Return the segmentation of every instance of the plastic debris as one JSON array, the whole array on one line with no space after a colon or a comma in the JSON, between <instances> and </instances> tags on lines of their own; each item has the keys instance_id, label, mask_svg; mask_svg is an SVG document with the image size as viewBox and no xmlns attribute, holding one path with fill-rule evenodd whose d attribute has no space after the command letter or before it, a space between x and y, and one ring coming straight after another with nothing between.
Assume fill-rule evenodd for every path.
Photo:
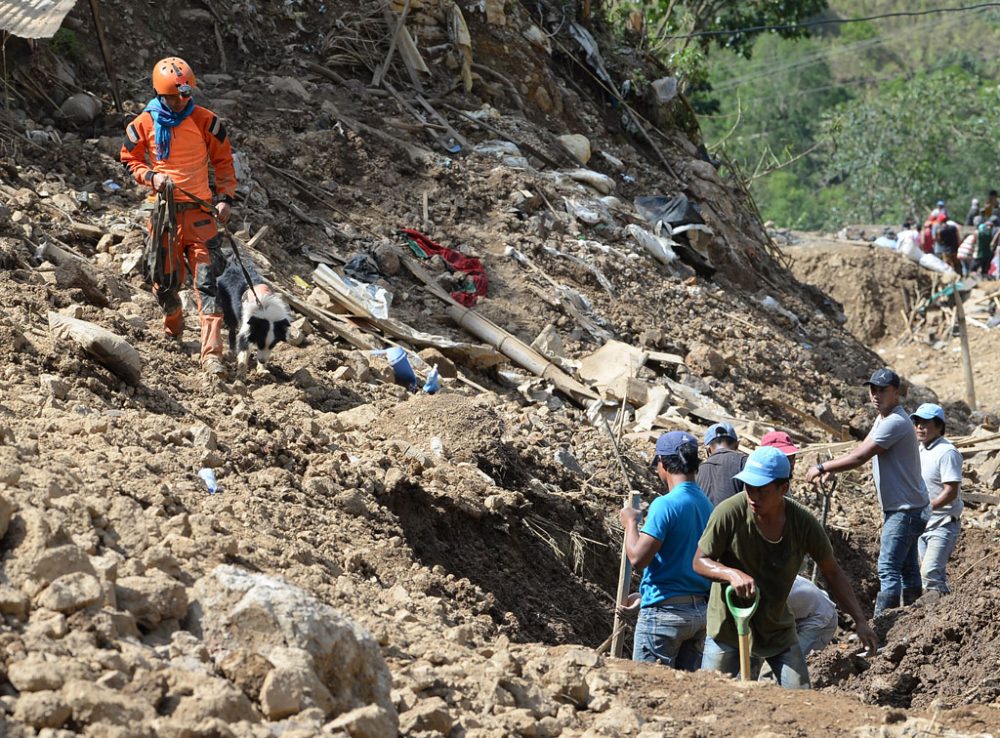
<instances>
[{"instance_id":1,"label":"plastic debris","mask_svg":"<svg viewBox=\"0 0 1000 738\"><path fill-rule=\"evenodd\" d=\"M430 394L436 394L440 389L440 374L436 363L431 369L423 386L423 392Z\"/></svg>"},{"instance_id":2,"label":"plastic debris","mask_svg":"<svg viewBox=\"0 0 1000 738\"><path fill-rule=\"evenodd\" d=\"M218 490L218 485L214 471L212 468L204 467L199 470L198 475L205 484L208 490L209 494L215 494Z\"/></svg>"}]
</instances>

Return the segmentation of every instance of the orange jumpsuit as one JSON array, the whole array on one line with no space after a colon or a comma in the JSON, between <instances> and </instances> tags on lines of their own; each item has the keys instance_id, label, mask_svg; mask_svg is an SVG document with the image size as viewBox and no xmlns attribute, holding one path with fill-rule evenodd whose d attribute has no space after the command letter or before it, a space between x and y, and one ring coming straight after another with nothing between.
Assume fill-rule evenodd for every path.
<instances>
[{"instance_id":1,"label":"orange jumpsuit","mask_svg":"<svg viewBox=\"0 0 1000 738\"><path fill-rule=\"evenodd\" d=\"M145 111L127 125L120 158L138 183L151 187L154 173L166 175L179 187L208 202L214 201L209 181L209 164L214 169L217 199L232 197L236 190L236 179L231 146L225 127L217 116L205 108L195 105L192 113L173 129L168 159L156 160L155 126L151 114ZM214 219L178 188L174 193L177 206L177 235L174 252L164 260L169 273L175 266L180 270L179 278L171 280L176 287L162 287L154 283L153 291L164 313L164 328L169 336L180 336L184 330L183 312L179 296L179 287L185 280L185 262L193 277L199 317L202 361L211 356L221 357L223 350L221 309L216 302L218 267L213 268L208 242L218 235Z\"/></svg>"}]
</instances>

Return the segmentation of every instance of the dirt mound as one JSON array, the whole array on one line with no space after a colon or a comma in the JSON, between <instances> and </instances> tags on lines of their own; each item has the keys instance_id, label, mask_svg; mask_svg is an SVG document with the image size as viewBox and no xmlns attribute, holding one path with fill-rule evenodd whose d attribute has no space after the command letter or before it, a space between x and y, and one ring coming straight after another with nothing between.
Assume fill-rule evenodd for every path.
<instances>
[{"instance_id":1,"label":"dirt mound","mask_svg":"<svg viewBox=\"0 0 1000 738\"><path fill-rule=\"evenodd\" d=\"M158 43L115 53L130 111L141 110L153 47L191 54L204 102L221 113L245 165L236 219L247 236L270 227L252 259L304 312L295 346L280 345L267 369L240 381L214 383L198 372L196 340L178 345L163 339L159 307L138 275L126 268L140 243L149 204L116 162L124 122L107 115L75 131L53 109L101 66L83 3L72 12L80 44L6 44L14 104L0 124L0 377L0 615L0 732L18 738L69 734L150 736L393 735L410 735L579 737L622 734L735 735L782 732L840 735L879 731L882 713L841 694L820 693L808 705L768 686L737 691L729 680L606 661L593 650L609 635L621 540L616 514L628 489L660 490L648 469L650 432L629 433L644 388L669 388L668 423L696 431L721 416L798 428L798 440L827 440L831 423L862 431L870 423L859 383L878 359L838 323L836 306L784 270L740 193L698 155L696 132L665 129L660 151L634 138L590 73L558 13L507 5L502 25L491 3L482 11L443 2L411 5L412 26L431 62L418 97L401 63L393 63L387 88L367 84L387 53L393 29L377 4L242 1L195 8L161 5L139 14L128 2L102 2L113 39L144 31ZM545 350L568 372L611 338L657 353L638 372L612 420L628 472L625 480L606 430L592 424L582 403L508 362L501 370L455 359L467 381L447 380L437 396L413 395L394 385L371 350L383 348L390 327L340 315L328 294L309 284L316 263L338 266L357 253L409 252L397 229L411 225L485 264L492 290L478 310L527 343L551 325ZM676 242L678 258L636 240L635 196L682 192L700 206L712 234L695 259L691 243ZM831 514L838 555L869 600L873 592L874 500L865 487L841 488ZM135 346L143 362L135 387L48 329L48 311L61 310L114 332ZM382 264L378 284L393 293L390 317L446 340L478 343L447 317L446 305L417 279ZM556 134L586 132L595 153L585 174L559 149ZM457 75L466 53L448 42L448 29L469 26L476 55L467 90ZM974 708L938 721L958 730L977 730L987 709ZM520 141L524 162L484 153L498 137ZM226 583L225 613L204 617L217 581ZM375 688L353 692L340 673L367 674ZM636 69L601 38L610 68ZM926 729L915 713L884 732ZM438 287L457 288L455 276L429 265ZM198 471L213 468L220 492L210 495ZM354 645L337 664L337 632ZM633 96L630 103L646 113L669 113ZM226 620L240 620L240 639L226 639ZM796 492L815 510L822 502L813 490ZM63 262L43 249L54 244L70 254ZM955 566L971 564L962 548Z\"/></svg>"},{"instance_id":2,"label":"dirt mound","mask_svg":"<svg viewBox=\"0 0 1000 738\"><path fill-rule=\"evenodd\" d=\"M932 280L931 274L894 251L872 245L817 243L784 247L783 251L791 258L792 272L800 281L817 287L839 303L840 319L857 339L870 346L889 337L899 337L906 331L914 305L929 288Z\"/></svg>"},{"instance_id":3,"label":"dirt mound","mask_svg":"<svg viewBox=\"0 0 1000 738\"><path fill-rule=\"evenodd\" d=\"M878 658L870 663L859 657L837 649L828 649L809 664L817 686L831 686L861 696L866 702L901 707L922 707L934 703L951 707L976 702L990 703L1000 697L1000 685L996 678L996 664L1000 658L1000 626L990 609L1000 593L989 563L995 560L1000 551L996 536L977 529L963 531L955 558L949 569L950 594L934 600L928 594L914 607L892 612L878 628L887 646Z\"/></svg>"}]
</instances>

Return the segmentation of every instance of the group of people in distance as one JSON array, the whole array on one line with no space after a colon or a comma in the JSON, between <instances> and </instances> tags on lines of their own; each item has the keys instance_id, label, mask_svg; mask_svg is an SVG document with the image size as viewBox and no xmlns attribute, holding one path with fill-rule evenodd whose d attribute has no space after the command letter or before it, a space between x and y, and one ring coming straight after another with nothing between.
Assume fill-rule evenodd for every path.
<instances>
[{"instance_id":1,"label":"group of people in distance","mask_svg":"<svg viewBox=\"0 0 1000 738\"><path fill-rule=\"evenodd\" d=\"M918 230L912 220L905 221L901 231L895 236L899 245L911 240L917 244L924 253L933 253L960 275L980 274L984 279L997 277L999 269L997 250L1000 245L1000 204L996 190L990 190L985 204L981 207L979 199L973 198L964 223L960 223L950 217L943 200L939 200Z\"/></svg>"},{"instance_id":2,"label":"group of people in distance","mask_svg":"<svg viewBox=\"0 0 1000 738\"><path fill-rule=\"evenodd\" d=\"M828 644L838 629L835 602L852 618L856 632L870 656L880 644L837 560L827 532L808 509L787 495L798 449L786 432L769 431L749 456L738 451L738 436L731 425L719 422L709 428L703 441L710 455L702 462L696 438L683 430L664 433L656 442L653 466L668 491L651 502L645 516L629 506L620 511L627 557L642 574L639 590L618 606L619 615L635 621L633 658L686 670L709 669L736 676L740 669L736 624L726 605L725 588L730 587L737 598L760 601L750 620L752 662L761 673L786 688L807 688L811 685L805 655ZM948 592L946 566L960 532L962 456L945 437L945 412L936 404L923 404L910 416L901 404L900 379L891 369L876 370L865 384L878 415L868 436L847 454L809 467L804 480L813 484L872 461L873 477L883 516L877 571L880 585L874 608L875 618L921 597L932 600ZM800 574L807 554L815 562L829 589L829 596Z\"/></svg>"}]
</instances>

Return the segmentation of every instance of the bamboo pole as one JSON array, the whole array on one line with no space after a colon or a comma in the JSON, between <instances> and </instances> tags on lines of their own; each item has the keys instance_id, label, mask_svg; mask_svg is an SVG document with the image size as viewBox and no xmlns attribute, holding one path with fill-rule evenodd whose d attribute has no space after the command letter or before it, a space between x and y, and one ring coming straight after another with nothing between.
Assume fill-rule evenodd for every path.
<instances>
[{"instance_id":1,"label":"bamboo pole","mask_svg":"<svg viewBox=\"0 0 1000 738\"><path fill-rule=\"evenodd\" d=\"M579 402L581 397L593 400L600 399L592 390L574 379L529 346L508 332L472 310L456 304L446 309L448 316L458 325L473 335L488 343L520 366L549 381L570 397Z\"/></svg>"}]
</instances>

